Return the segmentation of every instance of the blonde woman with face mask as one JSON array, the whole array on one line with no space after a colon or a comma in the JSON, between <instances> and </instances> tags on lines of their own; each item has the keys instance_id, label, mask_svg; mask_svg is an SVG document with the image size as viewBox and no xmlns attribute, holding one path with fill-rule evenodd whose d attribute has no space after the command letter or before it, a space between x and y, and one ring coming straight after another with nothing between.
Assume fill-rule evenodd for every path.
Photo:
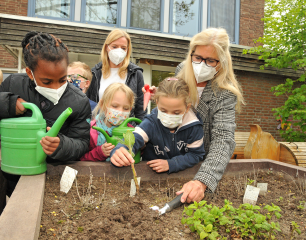
<instances>
[{"instance_id":1,"label":"blonde woman with face mask","mask_svg":"<svg viewBox=\"0 0 306 240\"><path fill-rule=\"evenodd\" d=\"M195 201L199 202L203 199L206 193L211 193L215 191L219 181L222 177L226 167L233 153L235 146L234 134L236 126L235 121L235 109L240 112L240 107L244 102L241 88L234 75L229 47L229 37L225 30L221 28L209 28L195 35L191 40L188 54L184 62L179 65L176 70L176 76L186 81L190 88L190 93L192 104L196 109L198 116L203 120L204 142L205 154L202 165L192 181L186 183L183 187L177 194L184 193L180 201L189 203Z\"/></svg>"},{"instance_id":2,"label":"blonde woman with face mask","mask_svg":"<svg viewBox=\"0 0 306 240\"><path fill-rule=\"evenodd\" d=\"M142 75L143 69L130 62L130 58L132 51L132 46L130 36L126 32L119 29L115 29L111 31L106 39L101 52L101 62L97 64L92 70L93 76L91 84L86 93L89 99L98 103L102 97L106 88L113 83L122 83L127 85L134 93L136 97L135 107L131 110L131 116L134 116L142 120L147 113L143 110L143 94L142 89L144 85L143 74Z\"/></svg>"}]
</instances>

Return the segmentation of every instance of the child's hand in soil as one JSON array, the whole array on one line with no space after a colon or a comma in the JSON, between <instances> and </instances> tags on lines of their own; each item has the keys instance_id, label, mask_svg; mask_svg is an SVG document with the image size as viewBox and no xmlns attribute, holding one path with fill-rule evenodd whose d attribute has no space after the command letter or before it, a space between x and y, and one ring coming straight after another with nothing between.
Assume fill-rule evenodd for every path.
<instances>
[{"instance_id":1,"label":"child's hand in soil","mask_svg":"<svg viewBox=\"0 0 306 240\"><path fill-rule=\"evenodd\" d=\"M113 143L106 143L108 142L104 143L102 146L101 144L101 148L103 153L106 157L110 156L110 154L111 150L116 146L111 144Z\"/></svg>"},{"instance_id":2,"label":"child's hand in soil","mask_svg":"<svg viewBox=\"0 0 306 240\"><path fill-rule=\"evenodd\" d=\"M167 160L157 159L156 160L152 160L147 162L147 165L152 168L152 170L156 171L157 173L164 172L169 170L169 165Z\"/></svg>"},{"instance_id":3,"label":"child's hand in soil","mask_svg":"<svg viewBox=\"0 0 306 240\"><path fill-rule=\"evenodd\" d=\"M134 159L133 158L127 150L123 147L122 147L115 151L115 152L111 158L111 162L116 166L119 167L128 166L132 164L130 163L134 163Z\"/></svg>"}]
</instances>

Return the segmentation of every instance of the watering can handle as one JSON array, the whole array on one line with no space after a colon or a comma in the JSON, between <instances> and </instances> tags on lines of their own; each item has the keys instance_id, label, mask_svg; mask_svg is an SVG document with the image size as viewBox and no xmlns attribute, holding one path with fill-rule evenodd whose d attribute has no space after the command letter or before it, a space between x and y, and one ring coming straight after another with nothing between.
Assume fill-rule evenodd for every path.
<instances>
[{"instance_id":1,"label":"watering can handle","mask_svg":"<svg viewBox=\"0 0 306 240\"><path fill-rule=\"evenodd\" d=\"M32 112L32 118L33 118L39 121L43 120L43 117L40 110L35 104L27 102L22 102L22 104L26 109L30 109Z\"/></svg>"},{"instance_id":2,"label":"watering can handle","mask_svg":"<svg viewBox=\"0 0 306 240\"><path fill-rule=\"evenodd\" d=\"M132 118L128 118L125 120L124 121L120 126L121 127L127 127L127 125L128 123L133 121L139 124L143 121L137 118L131 117Z\"/></svg>"}]
</instances>

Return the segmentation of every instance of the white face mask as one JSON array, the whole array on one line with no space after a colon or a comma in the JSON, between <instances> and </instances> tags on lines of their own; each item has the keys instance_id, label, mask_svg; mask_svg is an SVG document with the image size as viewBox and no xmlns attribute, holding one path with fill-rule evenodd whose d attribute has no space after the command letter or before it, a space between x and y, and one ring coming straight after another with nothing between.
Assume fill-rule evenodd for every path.
<instances>
[{"instance_id":1,"label":"white face mask","mask_svg":"<svg viewBox=\"0 0 306 240\"><path fill-rule=\"evenodd\" d=\"M120 48L112 49L108 48L111 50L108 53L109 58L111 61L112 62L116 65L118 65L125 59L127 52Z\"/></svg>"},{"instance_id":2,"label":"white face mask","mask_svg":"<svg viewBox=\"0 0 306 240\"><path fill-rule=\"evenodd\" d=\"M55 105L56 105L62 96L67 86L68 82L66 80L66 83L61 86L61 87L57 89L53 89L39 86L38 85L36 81L33 73L32 70L31 71L33 78L34 82L35 82L36 86L35 88L37 92L38 92L43 96L49 100Z\"/></svg>"},{"instance_id":3,"label":"white face mask","mask_svg":"<svg viewBox=\"0 0 306 240\"><path fill-rule=\"evenodd\" d=\"M125 112L116 110L111 108L107 108L106 119L111 125L116 126L120 125L123 121L129 117L130 113L131 112Z\"/></svg>"},{"instance_id":4,"label":"white face mask","mask_svg":"<svg viewBox=\"0 0 306 240\"><path fill-rule=\"evenodd\" d=\"M158 109L158 113L157 118L160 119L161 123L166 127L172 129L177 127L181 124L182 124L183 117L185 113L180 115L173 115L167 114L163 112Z\"/></svg>"},{"instance_id":5,"label":"white face mask","mask_svg":"<svg viewBox=\"0 0 306 240\"><path fill-rule=\"evenodd\" d=\"M216 67L209 67L203 62L202 62L199 64L192 63L193 68L195 77L198 83L204 82L210 80L214 77L217 72L215 68Z\"/></svg>"}]
</instances>

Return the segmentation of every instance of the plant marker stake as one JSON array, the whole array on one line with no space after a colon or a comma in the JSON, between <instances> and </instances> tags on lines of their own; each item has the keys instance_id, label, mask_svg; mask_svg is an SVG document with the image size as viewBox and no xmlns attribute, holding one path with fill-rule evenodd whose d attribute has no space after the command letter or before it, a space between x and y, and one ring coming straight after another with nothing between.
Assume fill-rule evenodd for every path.
<instances>
[{"instance_id":1,"label":"plant marker stake","mask_svg":"<svg viewBox=\"0 0 306 240\"><path fill-rule=\"evenodd\" d=\"M149 88L151 87L147 84L145 84L144 87L146 91L144 94L143 106L143 110L145 111L148 105L149 101L151 97L151 92Z\"/></svg>"}]
</instances>

